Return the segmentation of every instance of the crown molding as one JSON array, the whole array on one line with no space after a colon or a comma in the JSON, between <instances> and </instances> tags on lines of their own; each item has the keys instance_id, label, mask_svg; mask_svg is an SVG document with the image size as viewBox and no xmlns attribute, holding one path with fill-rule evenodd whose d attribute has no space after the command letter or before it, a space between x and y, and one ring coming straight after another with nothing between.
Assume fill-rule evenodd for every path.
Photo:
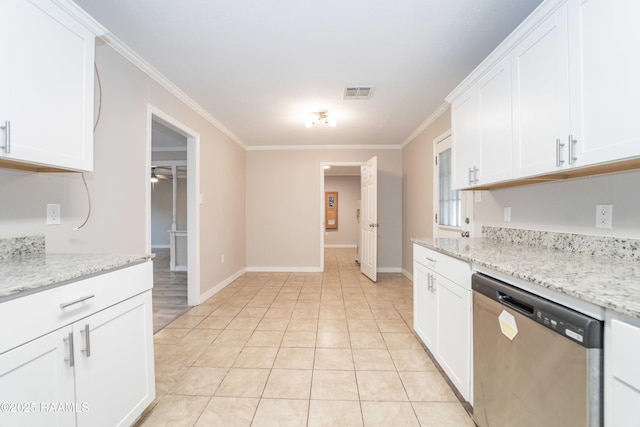
<instances>
[{"instance_id":1,"label":"crown molding","mask_svg":"<svg viewBox=\"0 0 640 427\"><path fill-rule=\"evenodd\" d=\"M450 108L450 104L446 102L442 103L438 108L407 137L400 146L403 149L421 133L444 113Z\"/></svg>"},{"instance_id":2,"label":"crown molding","mask_svg":"<svg viewBox=\"0 0 640 427\"><path fill-rule=\"evenodd\" d=\"M400 145L272 145L270 146L249 146L245 149L248 151L282 151L305 150L398 150L402 148Z\"/></svg>"},{"instance_id":3,"label":"crown molding","mask_svg":"<svg viewBox=\"0 0 640 427\"><path fill-rule=\"evenodd\" d=\"M209 113L201 106L184 92L117 37L109 32L107 29L71 0L51 0L57 5L92 32L98 37L155 81L167 90L203 118L241 147L246 150L247 146L241 139Z\"/></svg>"}]
</instances>

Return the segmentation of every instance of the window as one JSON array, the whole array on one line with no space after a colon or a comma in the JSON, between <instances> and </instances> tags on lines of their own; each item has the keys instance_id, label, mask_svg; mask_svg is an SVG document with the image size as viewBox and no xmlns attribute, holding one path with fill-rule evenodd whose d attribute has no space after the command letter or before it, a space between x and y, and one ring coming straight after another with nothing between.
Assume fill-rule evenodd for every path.
<instances>
[{"instance_id":1,"label":"window","mask_svg":"<svg viewBox=\"0 0 640 427\"><path fill-rule=\"evenodd\" d=\"M462 206L461 195L458 190L452 190L452 164L450 138L448 138L437 145L437 150L438 202L438 213L437 222L439 226L461 227Z\"/></svg>"}]
</instances>

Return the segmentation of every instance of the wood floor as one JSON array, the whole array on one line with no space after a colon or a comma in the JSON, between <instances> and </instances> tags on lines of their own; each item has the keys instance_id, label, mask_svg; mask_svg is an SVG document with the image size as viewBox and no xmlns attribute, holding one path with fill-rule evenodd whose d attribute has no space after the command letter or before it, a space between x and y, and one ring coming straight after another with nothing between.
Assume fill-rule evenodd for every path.
<instances>
[{"instance_id":1,"label":"wood floor","mask_svg":"<svg viewBox=\"0 0 640 427\"><path fill-rule=\"evenodd\" d=\"M154 287L152 292L153 302L153 319L154 333L159 331L189 309L187 302L187 272L170 272L169 267L170 262L169 255L169 249L153 249L156 256L154 259Z\"/></svg>"}]
</instances>

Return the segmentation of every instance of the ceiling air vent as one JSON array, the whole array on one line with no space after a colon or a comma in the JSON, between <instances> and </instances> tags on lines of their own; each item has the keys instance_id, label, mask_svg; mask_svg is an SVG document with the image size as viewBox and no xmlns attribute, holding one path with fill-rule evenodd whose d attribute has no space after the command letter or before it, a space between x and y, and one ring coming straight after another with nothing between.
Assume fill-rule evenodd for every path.
<instances>
[{"instance_id":1,"label":"ceiling air vent","mask_svg":"<svg viewBox=\"0 0 640 427\"><path fill-rule=\"evenodd\" d=\"M369 99L371 95L372 89L371 87L349 86L345 88L344 95L344 99Z\"/></svg>"}]
</instances>

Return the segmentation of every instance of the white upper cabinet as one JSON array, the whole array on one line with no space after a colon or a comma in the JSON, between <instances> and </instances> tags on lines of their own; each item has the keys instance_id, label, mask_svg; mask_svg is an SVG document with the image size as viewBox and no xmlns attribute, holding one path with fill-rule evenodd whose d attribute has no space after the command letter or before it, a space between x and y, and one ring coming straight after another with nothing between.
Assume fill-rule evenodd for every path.
<instances>
[{"instance_id":1,"label":"white upper cabinet","mask_svg":"<svg viewBox=\"0 0 640 427\"><path fill-rule=\"evenodd\" d=\"M475 188L497 183L558 173L567 177L573 168L583 176L591 171L586 167L640 158L640 78L640 28L636 23L640 10L640 0L546 0L469 76L446 98L452 105L453 164L456 188ZM606 171L625 169L625 165L618 162L618 168L607 166ZM604 168L593 168L594 173L603 173ZM636 163L629 162L626 167L633 167Z\"/></svg>"},{"instance_id":2,"label":"white upper cabinet","mask_svg":"<svg viewBox=\"0 0 640 427\"><path fill-rule=\"evenodd\" d=\"M508 60L503 60L491 69L479 82L452 105L453 150L454 176L454 188L464 188L485 185L510 179L512 171L512 132L511 109L511 79L510 64Z\"/></svg>"},{"instance_id":3,"label":"white upper cabinet","mask_svg":"<svg viewBox=\"0 0 640 427\"><path fill-rule=\"evenodd\" d=\"M477 184L483 185L506 180L512 177L512 131L511 66L510 62L506 59L501 61L488 72L480 81L478 86L479 110L478 115L479 137L479 155L480 163Z\"/></svg>"},{"instance_id":4,"label":"white upper cabinet","mask_svg":"<svg viewBox=\"0 0 640 427\"><path fill-rule=\"evenodd\" d=\"M569 4L572 21L569 65L572 69L572 131L576 140L577 164L584 165L606 162L640 156L640 27L637 22L640 15L640 0L571 0Z\"/></svg>"},{"instance_id":5,"label":"white upper cabinet","mask_svg":"<svg viewBox=\"0 0 640 427\"><path fill-rule=\"evenodd\" d=\"M569 127L570 123L569 88L567 5L565 4L545 20L515 47L511 56L513 67L513 94L514 152L515 176L519 177L535 175L568 166L568 162L562 149L570 132Z\"/></svg>"},{"instance_id":6,"label":"white upper cabinet","mask_svg":"<svg viewBox=\"0 0 640 427\"><path fill-rule=\"evenodd\" d=\"M94 53L95 47L93 34L77 21L49 0L0 0L0 76L0 125L4 128L0 133L0 161L9 161L70 170L90 171L93 167L93 133Z\"/></svg>"},{"instance_id":7,"label":"white upper cabinet","mask_svg":"<svg viewBox=\"0 0 640 427\"><path fill-rule=\"evenodd\" d=\"M469 91L452 105L452 140L453 188L463 188L475 185L475 183L479 162L478 112L479 108L477 91Z\"/></svg>"}]
</instances>

